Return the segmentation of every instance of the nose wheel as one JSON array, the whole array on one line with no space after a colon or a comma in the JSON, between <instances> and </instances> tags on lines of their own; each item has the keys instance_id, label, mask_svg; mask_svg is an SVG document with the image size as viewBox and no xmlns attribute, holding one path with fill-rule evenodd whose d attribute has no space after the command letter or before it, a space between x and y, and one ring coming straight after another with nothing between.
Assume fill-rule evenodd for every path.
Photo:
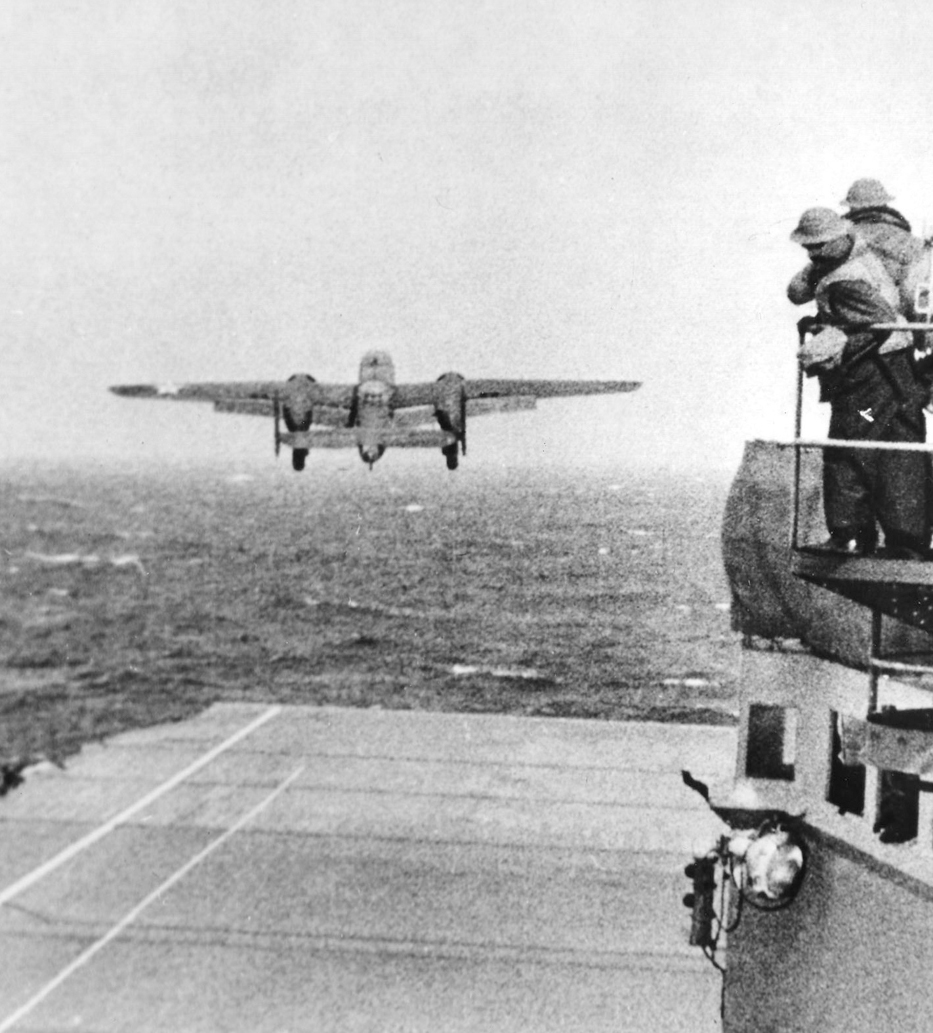
<instances>
[{"instance_id":1,"label":"nose wheel","mask_svg":"<svg viewBox=\"0 0 933 1033\"><path fill-rule=\"evenodd\" d=\"M305 467L305 463L308 453L307 449L294 448L292 452L292 465L294 470L298 472L303 471Z\"/></svg>"},{"instance_id":2,"label":"nose wheel","mask_svg":"<svg viewBox=\"0 0 933 1033\"><path fill-rule=\"evenodd\" d=\"M456 470L458 467L458 447L457 442L441 448L446 460L446 465L448 470Z\"/></svg>"}]
</instances>

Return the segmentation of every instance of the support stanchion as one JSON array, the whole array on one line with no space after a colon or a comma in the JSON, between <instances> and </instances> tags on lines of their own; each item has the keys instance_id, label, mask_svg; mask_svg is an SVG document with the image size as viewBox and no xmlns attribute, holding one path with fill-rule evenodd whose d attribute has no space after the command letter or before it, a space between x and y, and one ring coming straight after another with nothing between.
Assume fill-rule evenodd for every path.
<instances>
[{"instance_id":1,"label":"support stanchion","mask_svg":"<svg viewBox=\"0 0 933 1033\"><path fill-rule=\"evenodd\" d=\"M869 715L878 711L878 688L880 676L879 668L874 661L881 659L882 637L882 625L883 613L877 608L873 606L872 610L869 676L869 688L868 711Z\"/></svg>"},{"instance_id":2,"label":"support stanchion","mask_svg":"<svg viewBox=\"0 0 933 1033\"><path fill-rule=\"evenodd\" d=\"M801 448L800 444L802 424L802 401L804 377L803 371L798 361L796 385L796 393L794 439L794 471L792 501L791 550L797 550L799 535L799 508L801 465ZM805 337L805 331L799 331L799 345L802 349Z\"/></svg>"}]
</instances>

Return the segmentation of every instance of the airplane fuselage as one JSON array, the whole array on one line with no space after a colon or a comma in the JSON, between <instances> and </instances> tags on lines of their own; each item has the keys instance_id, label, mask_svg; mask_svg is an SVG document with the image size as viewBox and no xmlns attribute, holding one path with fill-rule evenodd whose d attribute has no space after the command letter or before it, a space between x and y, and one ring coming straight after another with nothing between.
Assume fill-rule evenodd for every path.
<instances>
[{"instance_id":1,"label":"airplane fuselage","mask_svg":"<svg viewBox=\"0 0 933 1033\"><path fill-rule=\"evenodd\" d=\"M391 357L385 351L370 351L365 354L360 362L359 380L351 413L351 424L358 429L358 447L361 458L371 466L385 453L387 432L391 430L394 411L393 404L395 389L395 370Z\"/></svg>"}]
</instances>

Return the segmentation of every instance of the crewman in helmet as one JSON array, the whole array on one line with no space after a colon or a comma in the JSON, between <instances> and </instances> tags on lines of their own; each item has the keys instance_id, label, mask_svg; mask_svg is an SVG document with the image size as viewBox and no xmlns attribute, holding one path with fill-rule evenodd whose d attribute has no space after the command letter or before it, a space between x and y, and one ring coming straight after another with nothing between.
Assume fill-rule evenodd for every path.
<instances>
[{"instance_id":1,"label":"crewman in helmet","mask_svg":"<svg viewBox=\"0 0 933 1033\"><path fill-rule=\"evenodd\" d=\"M856 227L858 234L878 256L901 293L901 311L910 318L915 317L912 273L922 261L925 250L923 240L913 234L908 219L887 203L895 199L876 178L861 178L852 184L841 204L850 210L843 217Z\"/></svg>"},{"instance_id":2,"label":"crewman in helmet","mask_svg":"<svg viewBox=\"0 0 933 1033\"><path fill-rule=\"evenodd\" d=\"M901 314L911 321L928 321L933 300L930 296L931 272L931 256L930 243L913 234L908 220L888 203L895 199L878 179L862 178L853 182L841 204L850 210L843 216L856 227L858 234L881 259L899 290ZM913 335L918 363L928 380L933 372L933 335L920 330ZM928 504L933 508L933 457L927 455Z\"/></svg>"},{"instance_id":3,"label":"crewman in helmet","mask_svg":"<svg viewBox=\"0 0 933 1033\"><path fill-rule=\"evenodd\" d=\"M802 344L799 359L806 372L819 378L822 400L831 405L829 437L838 439L921 443L925 441L924 405L930 392L916 369L911 334L901 331L871 331L872 324L898 321L899 293L883 262L857 233L852 223L826 207L805 210L789 239L805 248L811 261L788 285L788 298L796 305L815 300L818 314L801 320ZM930 538L926 499L926 459L924 453L832 448L823 451L824 508L830 538L820 549L851 555L868 555L877 548L877 524L884 530L886 554L896 558L925 559Z\"/></svg>"}]
</instances>

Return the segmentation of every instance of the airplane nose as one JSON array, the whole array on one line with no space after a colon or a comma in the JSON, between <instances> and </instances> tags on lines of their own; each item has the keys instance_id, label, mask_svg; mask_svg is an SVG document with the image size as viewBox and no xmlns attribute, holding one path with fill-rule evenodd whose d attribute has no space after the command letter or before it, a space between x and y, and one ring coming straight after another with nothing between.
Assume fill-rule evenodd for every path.
<instances>
[{"instance_id":1,"label":"airplane nose","mask_svg":"<svg viewBox=\"0 0 933 1033\"><path fill-rule=\"evenodd\" d=\"M364 441L359 443L359 452L361 459L371 467L383 454L386 448L380 442L372 441Z\"/></svg>"}]
</instances>

